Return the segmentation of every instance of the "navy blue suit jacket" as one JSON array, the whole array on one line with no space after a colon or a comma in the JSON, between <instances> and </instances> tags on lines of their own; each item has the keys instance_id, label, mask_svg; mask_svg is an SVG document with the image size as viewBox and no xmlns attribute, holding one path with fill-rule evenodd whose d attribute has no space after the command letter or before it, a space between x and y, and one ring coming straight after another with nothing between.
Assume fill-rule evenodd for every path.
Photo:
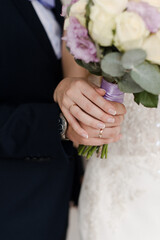
<instances>
[{"instance_id":1,"label":"navy blue suit jacket","mask_svg":"<svg viewBox=\"0 0 160 240\"><path fill-rule=\"evenodd\" d=\"M75 163L72 159L71 154L71 147L69 143L62 143L59 135L58 126L59 109L56 103L53 102L53 92L56 86L62 78L61 60L57 60L46 33L31 4L28 0L1 0L0 7L0 104L0 240L9 240L13 239L20 240L64 240L67 225L68 215L68 208L72 187ZM59 0L57 0L56 5L55 14L59 22L62 24L63 19L60 18L61 5Z\"/></svg>"},{"instance_id":2,"label":"navy blue suit jacket","mask_svg":"<svg viewBox=\"0 0 160 240\"><path fill-rule=\"evenodd\" d=\"M44 29L33 8L28 0L2 0L0 10L0 27L1 31L0 44L0 158L13 158L15 159L27 157L64 157L61 141L58 130L58 123L59 109L56 103L53 102L53 92L57 84L62 78L61 61L56 59L54 52ZM64 20L60 16L60 2L57 0L57 5L54 11L60 23Z\"/></svg>"}]
</instances>

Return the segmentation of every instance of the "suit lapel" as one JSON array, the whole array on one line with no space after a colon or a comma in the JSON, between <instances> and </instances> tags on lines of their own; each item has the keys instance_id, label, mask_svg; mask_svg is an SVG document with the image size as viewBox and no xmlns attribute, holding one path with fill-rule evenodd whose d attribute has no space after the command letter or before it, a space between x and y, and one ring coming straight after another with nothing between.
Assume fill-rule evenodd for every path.
<instances>
[{"instance_id":1,"label":"suit lapel","mask_svg":"<svg viewBox=\"0 0 160 240\"><path fill-rule=\"evenodd\" d=\"M15 4L15 5L24 18L27 23L30 27L30 28L37 38L45 52L47 53L49 57L53 59L55 56L53 49L46 33L34 9L31 4L32 3L27 0L12 0Z\"/></svg>"}]
</instances>

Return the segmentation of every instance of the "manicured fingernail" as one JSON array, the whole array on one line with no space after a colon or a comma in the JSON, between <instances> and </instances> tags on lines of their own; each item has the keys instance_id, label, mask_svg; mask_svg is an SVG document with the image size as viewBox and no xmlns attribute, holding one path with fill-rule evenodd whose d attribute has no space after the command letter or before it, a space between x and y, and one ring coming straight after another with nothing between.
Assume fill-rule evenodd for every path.
<instances>
[{"instance_id":1,"label":"manicured fingernail","mask_svg":"<svg viewBox=\"0 0 160 240\"><path fill-rule=\"evenodd\" d=\"M109 108L108 113L110 113L110 114L115 116L116 115L116 111L112 109L110 109Z\"/></svg>"},{"instance_id":2,"label":"manicured fingernail","mask_svg":"<svg viewBox=\"0 0 160 240\"><path fill-rule=\"evenodd\" d=\"M115 121L115 119L113 118L108 118L107 121L109 123L114 123Z\"/></svg>"},{"instance_id":3,"label":"manicured fingernail","mask_svg":"<svg viewBox=\"0 0 160 240\"><path fill-rule=\"evenodd\" d=\"M82 133L82 137L86 138L87 140L88 138L88 134L84 133Z\"/></svg>"},{"instance_id":4,"label":"manicured fingernail","mask_svg":"<svg viewBox=\"0 0 160 240\"><path fill-rule=\"evenodd\" d=\"M105 124L101 123L98 123L97 126L97 128L102 129L104 129L106 127Z\"/></svg>"}]
</instances>

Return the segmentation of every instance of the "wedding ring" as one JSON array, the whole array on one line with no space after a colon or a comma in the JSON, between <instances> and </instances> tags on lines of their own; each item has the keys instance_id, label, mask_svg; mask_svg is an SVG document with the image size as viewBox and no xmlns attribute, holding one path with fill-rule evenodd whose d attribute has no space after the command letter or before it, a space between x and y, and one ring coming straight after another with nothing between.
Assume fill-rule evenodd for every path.
<instances>
[{"instance_id":1,"label":"wedding ring","mask_svg":"<svg viewBox=\"0 0 160 240\"><path fill-rule=\"evenodd\" d=\"M100 129L98 137L101 138L102 138L103 133L104 129Z\"/></svg>"},{"instance_id":2,"label":"wedding ring","mask_svg":"<svg viewBox=\"0 0 160 240\"><path fill-rule=\"evenodd\" d=\"M73 104L69 107L69 112L73 106L77 106L77 104L75 103Z\"/></svg>"}]
</instances>

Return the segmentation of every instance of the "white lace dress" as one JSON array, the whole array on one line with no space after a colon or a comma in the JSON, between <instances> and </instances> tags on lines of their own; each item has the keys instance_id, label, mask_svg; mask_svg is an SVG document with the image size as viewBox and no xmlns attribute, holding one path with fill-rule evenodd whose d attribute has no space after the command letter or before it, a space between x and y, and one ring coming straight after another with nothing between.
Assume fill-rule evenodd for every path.
<instances>
[{"instance_id":1,"label":"white lace dress","mask_svg":"<svg viewBox=\"0 0 160 240\"><path fill-rule=\"evenodd\" d=\"M148 109L134 103L132 95L126 95L125 102L128 111L123 126L123 138L119 143L110 144L109 149L108 160L97 159L96 156L89 160L81 193L80 200L79 215L81 240L160 240L160 105L158 109Z\"/></svg>"}]
</instances>

